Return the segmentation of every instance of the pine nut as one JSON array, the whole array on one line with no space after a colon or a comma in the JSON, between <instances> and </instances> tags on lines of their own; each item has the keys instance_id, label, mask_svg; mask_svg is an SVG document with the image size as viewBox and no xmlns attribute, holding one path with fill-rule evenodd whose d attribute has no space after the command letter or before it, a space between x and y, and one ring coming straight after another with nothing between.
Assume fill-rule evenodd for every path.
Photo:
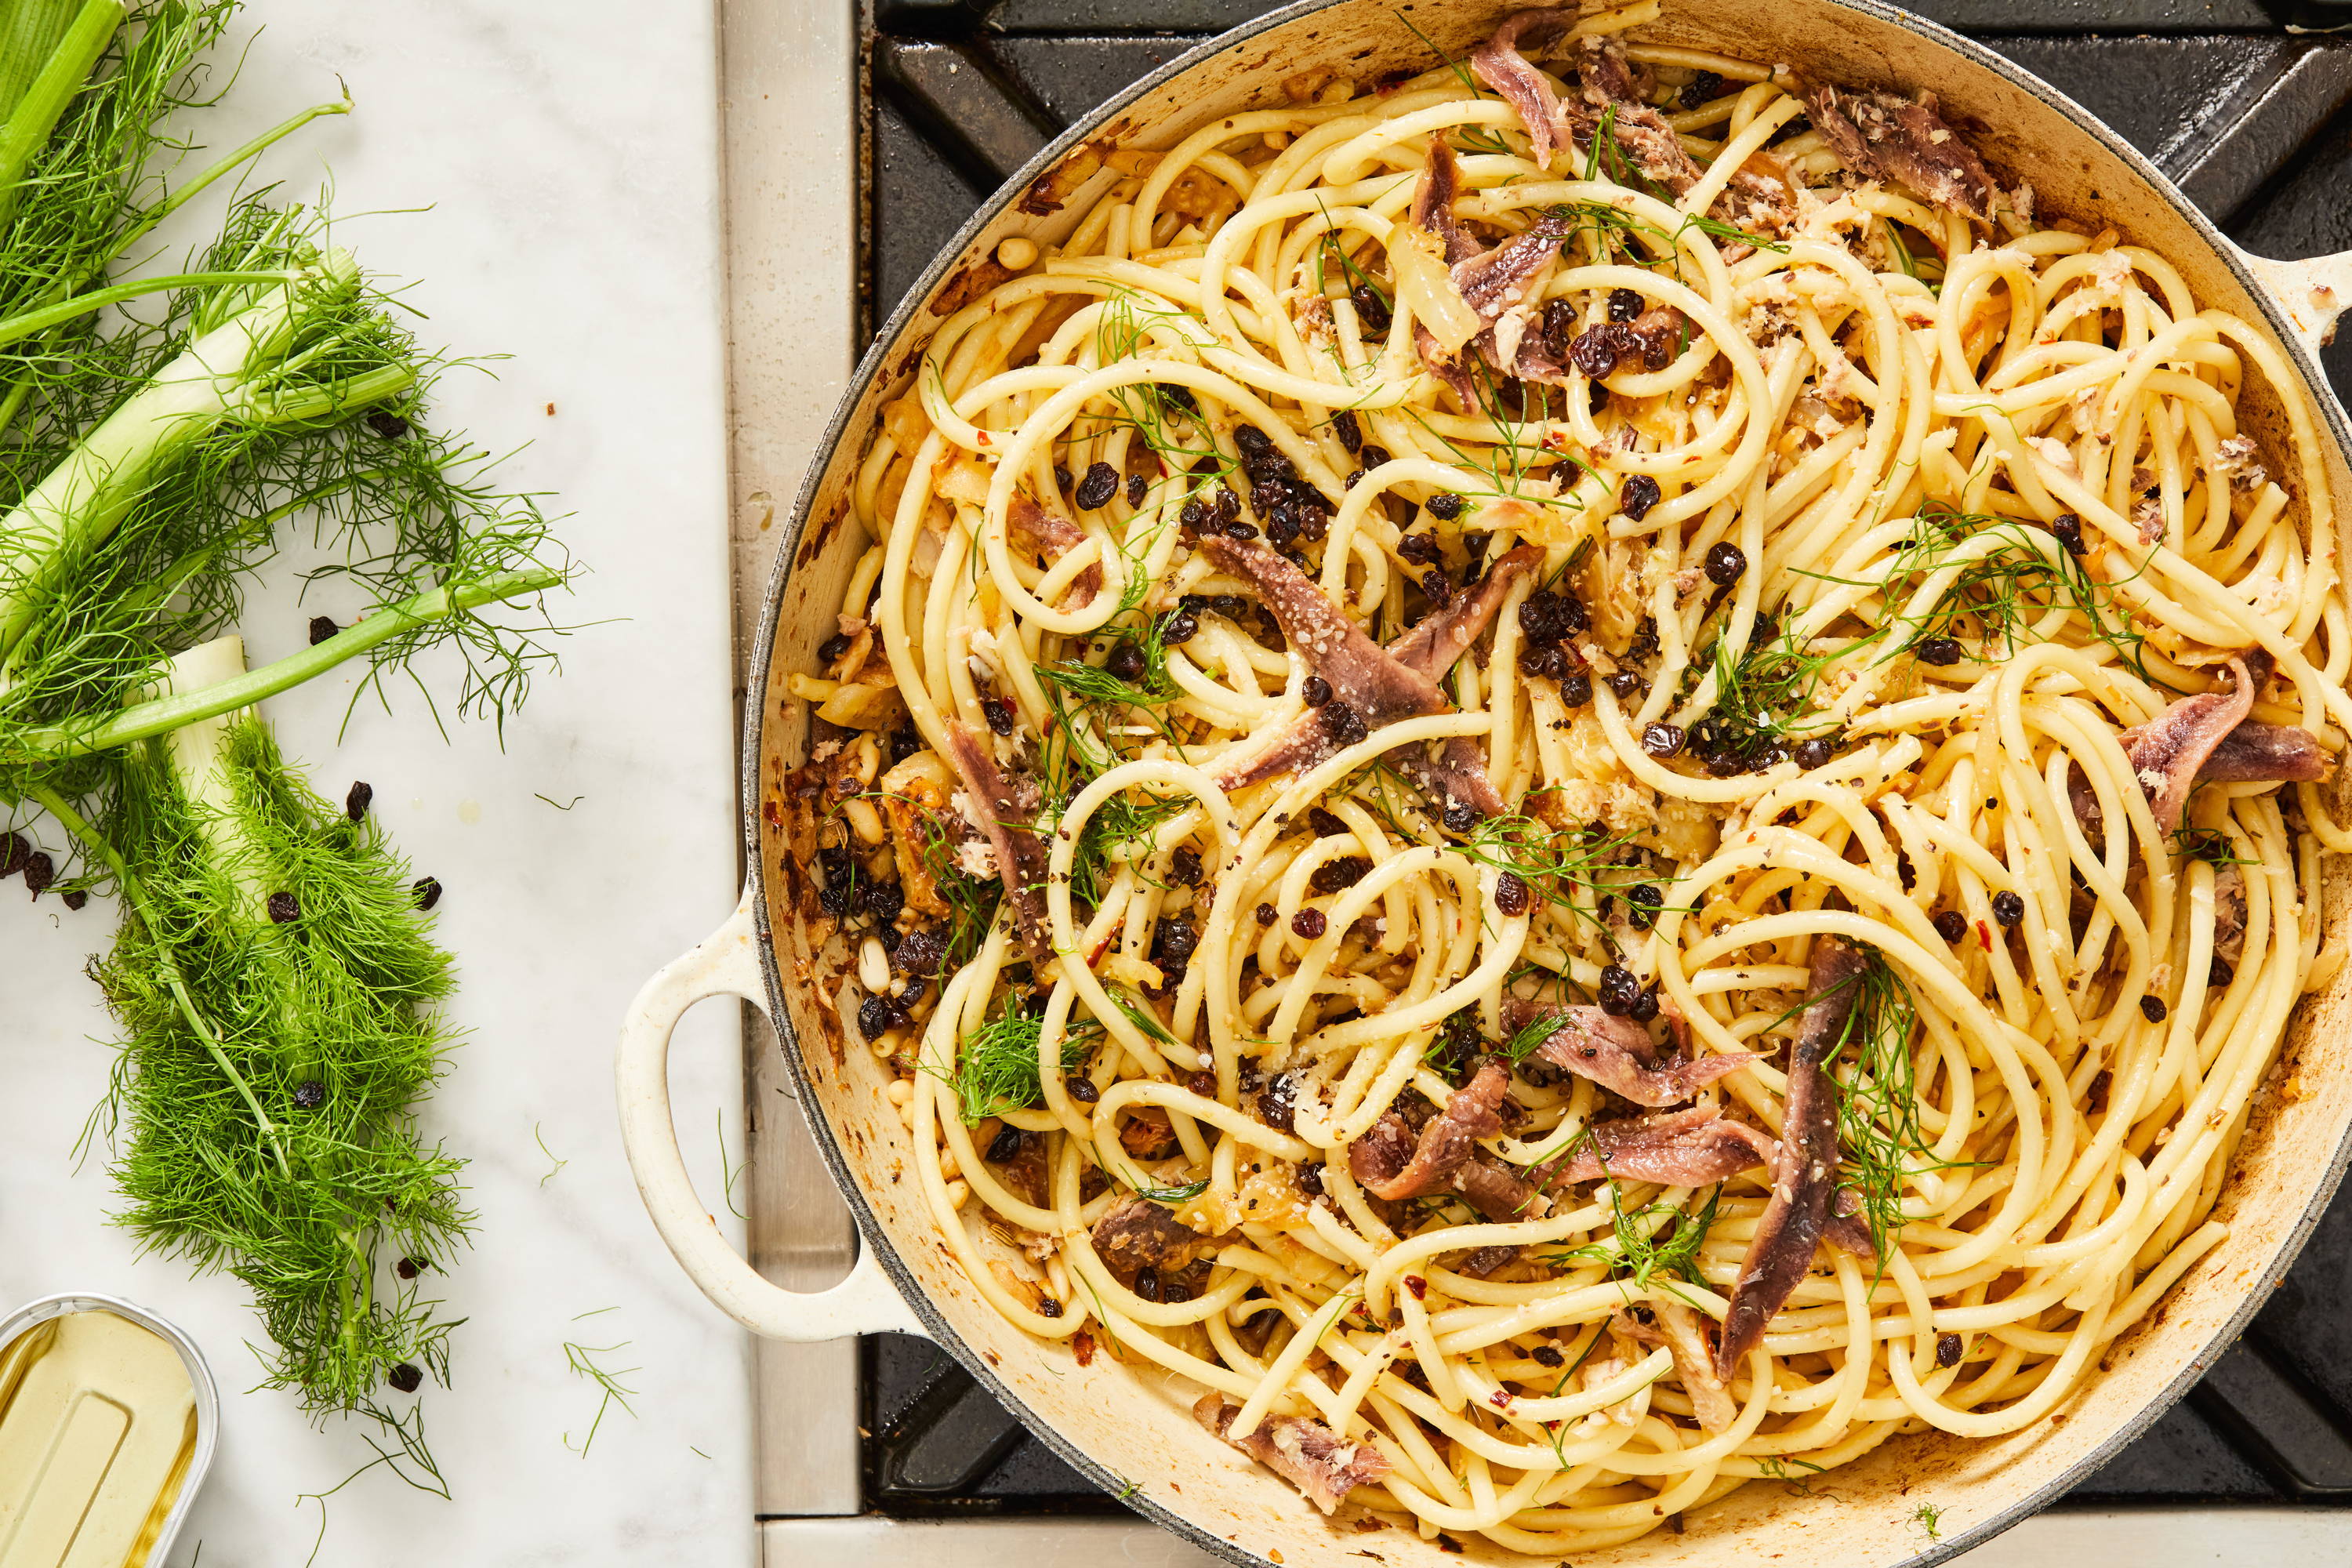
<instances>
[{"instance_id":1,"label":"pine nut","mask_svg":"<svg viewBox=\"0 0 2352 1568\"><path fill-rule=\"evenodd\" d=\"M880 815L870 799L862 796L851 799L845 805L844 813L858 838L868 846L879 846L886 838L886 826Z\"/></svg>"},{"instance_id":2,"label":"pine nut","mask_svg":"<svg viewBox=\"0 0 2352 1568\"><path fill-rule=\"evenodd\" d=\"M880 752L879 742L870 731L860 734L850 747L854 770L862 786L871 787L879 772Z\"/></svg>"}]
</instances>

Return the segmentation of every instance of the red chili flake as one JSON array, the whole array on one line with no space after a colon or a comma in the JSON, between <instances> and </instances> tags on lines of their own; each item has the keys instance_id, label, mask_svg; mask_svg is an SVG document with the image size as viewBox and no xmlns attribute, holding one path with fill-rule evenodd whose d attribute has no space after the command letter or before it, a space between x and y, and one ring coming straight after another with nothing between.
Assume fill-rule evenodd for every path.
<instances>
[{"instance_id":1,"label":"red chili flake","mask_svg":"<svg viewBox=\"0 0 2352 1568\"><path fill-rule=\"evenodd\" d=\"M1082 1367L1090 1365L1096 1351L1096 1342L1089 1331L1082 1330L1072 1335L1073 1351L1077 1363Z\"/></svg>"},{"instance_id":2,"label":"red chili flake","mask_svg":"<svg viewBox=\"0 0 2352 1568\"><path fill-rule=\"evenodd\" d=\"M1417 1300L1425 1300L1427 1286L1426 1278L1417 1275L1405 1276L1403 1282L1405 1286Z\"/></svg>"},{"instance_id":3,"label":"red chili flake","mask_svg":"<svg viewBox=\"0 0 2352 1568\"><path fill-rule=\"evenodd\" d=\"M1986 921L1979 920L1975 923L1982 948L1989 952L1993 945L1990 927Z\"/></svg>"},{"instance_id":4,"label":"red chili flake","mask_svg":"<svg viewBox=\"0 0 2352 1568\"><path fill-rule=\"evenodd\" d=\"M1506 1391L1498 1387L1489 1397L1489 1403L1499 1410L1508 1410L1513 1397Z\"/></svg>"}]
</instances>

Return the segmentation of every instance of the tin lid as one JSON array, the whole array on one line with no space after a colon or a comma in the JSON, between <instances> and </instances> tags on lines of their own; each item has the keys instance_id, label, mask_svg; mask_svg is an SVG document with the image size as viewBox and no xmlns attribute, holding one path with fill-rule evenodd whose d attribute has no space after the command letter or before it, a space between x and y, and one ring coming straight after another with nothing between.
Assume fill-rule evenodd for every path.
<instances>
[{"instance_id":1,"label":"tin lid","mask_svg":"<svg viewBox=\"0 0 2352 1568\"><path fill-rule=\"evenodd\" d=\"M0 1321L0 1568L137 1568L161 1560L189 1513L217 1443L217 1388L201 1352L179 1328L127 1300L100 1294L70 1293L38 1300Z\"/></svg>"}]
</instances>

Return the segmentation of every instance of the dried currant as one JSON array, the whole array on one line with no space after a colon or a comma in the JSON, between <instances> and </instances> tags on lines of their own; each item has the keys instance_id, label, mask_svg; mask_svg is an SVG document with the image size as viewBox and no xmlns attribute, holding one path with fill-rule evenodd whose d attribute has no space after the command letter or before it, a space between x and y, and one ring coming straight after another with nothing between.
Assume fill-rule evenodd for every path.
<instances>
[{"instance_id":1,"label":"dried currant","mask_svg":"<svg viewBox=\"0 0 2352 1568\"><path fill-rule=\"evenodd\" d=\"M1604 1012L1615 1016L1623 1016L1630 1014L1642 992L1641 983L1630 971L1620 965L1612 964L1602 969L1598 989L1598 1002Z\"/></svg>"},{"instance_id":2,"label":"dried currant","mask_svg":"<svg viewBox=\"0 0 2352 1568\"><path fill-rule=\"evenodd\" d=\"M1496 910L1506 916L1515 918L1525 915L1532 905L1532 896L1527 883L1515 873L1505 871L1498 876L1494 895Z\"/></svg>"},{"instance_id":3,"label":"dried currant","mask_svg":"<svg viewBox=\"0 0 2352 1568\"><path fill-rule=\"evenodd\" d=\"M1345 702L1332 701L1318 710L1318 721L1326 735L1342 747L1357 744L1368 738L1369 731L1355 710Z\"/></svg>"},{"instance_id":4,"label":"dried currant","mask_svg":"<svg viewBox=\"0 0 2352 1568\"><path fill-rule=\"evenodd\" d=\"M1099 508L1110 500L1118 489L1118 474L1108 462L1098 460L1090 466L1084 479L1078 484L1073 498L1077 507L1086 510Z\"/></svg>"},{"instance_id":5,"label":"dried currant","mask_svg":"<svg viewBox=\"0 0 2352 1568\"><path fill-rule=\"evenodd\" d=\"M1937 637L1924 639L1916 646L1913 651L1920 661L1936 667L1947 667L1958 663L1964 657L1964 650L1957 640L1948 637Z\"/></svg>"},{"instance_id":6,"label":"dried currant","mask_svg":"<svg viewBox=\"0 0 2352 1568\"><path fill-rule=\"evenodd\" d=\"M1641 521L1662 499L1661 488L1656 479L1645 474L1634 474L1626 479L1621 488L1618 502L1620 510L1625 516L1636 521Z\"/></svg>"}]
</instances>

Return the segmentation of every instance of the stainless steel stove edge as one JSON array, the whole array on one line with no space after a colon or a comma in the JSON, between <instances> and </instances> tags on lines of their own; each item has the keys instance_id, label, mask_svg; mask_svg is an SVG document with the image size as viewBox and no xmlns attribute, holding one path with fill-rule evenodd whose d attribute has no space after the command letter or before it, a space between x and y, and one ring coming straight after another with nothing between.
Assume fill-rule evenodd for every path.
<instances>
[{"instance_id":1,"label":"stainless steel stove edge","mask_svg":"<svg viewBox=\"0 0 2352 1568\"><path fill-rule=\"evenodd\" d=\"M856 362L858 343L858 0L720 0L720 72L726 236L738 699L740 702L745 660L791 500ZM750 1260L774 1283L796 1289L820 1289L844 1277L856 1258L855 1227L793 1101L794 1081L770 1026L755 1008L743 1007ZM848 1515L861 1509L858 1347L853 1340L805 1345L762 1340L755 1348L755 1509L760 1514Z\"/></svg>"}]
</instances>

